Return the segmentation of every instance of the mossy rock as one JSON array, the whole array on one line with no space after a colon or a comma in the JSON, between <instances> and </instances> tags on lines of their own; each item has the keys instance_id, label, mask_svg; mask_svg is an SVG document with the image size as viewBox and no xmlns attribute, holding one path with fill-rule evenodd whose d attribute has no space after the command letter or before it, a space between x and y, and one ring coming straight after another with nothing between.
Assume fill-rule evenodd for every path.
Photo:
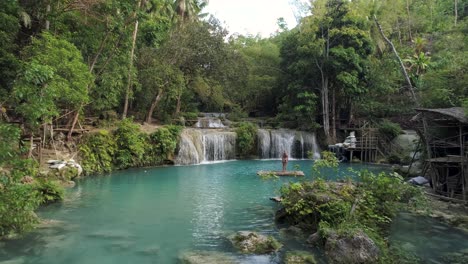
<instances>
[{"instance_id":1,"label":"mossy rock","mask_svg":"<svg viewBox=\"0 0 468 264\"><path fill-rule=\"evenodd\" d=\"M191 251L189 252L185 252L179 256L179 263L184 264L233 264L237 263L234 258L230 256L220 252L208 251Z\"/></svg>"},{"instance_id":2,"label":"mossy rock","mask_svg":"<svg viewBox=\"0 0 468 264\"><path fill-rule=\"evenodd\" d=\"M330 231L326 238L325 247L325 252L329 262L332 263L355 264L376 263L380 256L380 251L376 243L366 234L360 230L351 234L339 234L338 232Z\"/></svg>"},{"instance_id":3,"label":"mossy rock","mask_svg":"<svg viewBox=\"0 0 468 264\"><path fill-rule=\"evenodd\" d=\"M78 169L73 167L65 166L61 171L60 169L60 173L62 180L67 181L69 181L77 177L78 177Z\"/></svg>"},{"instance_id":4,"label":"mossy rock","mask_svg":"<svg viewBox=\"0 0 468 264\"><path fill-rule=\"evenodd\" d=\"M304 251L295 251L291 252L287 252L284 262L286 264L316 264L317 262L314 255L308 252Z\"/></svg>"},{"instance_id":5,"label":"mossy rock","mask_svg":"<svg viewBox=\"0 0 468 264\"><path fill-rule=\"evenodd\" d=\"M238 249L240 252L248 254L254 253L257 254L266 254L270 253L275 252L281 248L283 245L271 236L266 236L258 234L254 232L240 231L233 236L229 238L234 247Z\"/></svg>"}]
</instances>

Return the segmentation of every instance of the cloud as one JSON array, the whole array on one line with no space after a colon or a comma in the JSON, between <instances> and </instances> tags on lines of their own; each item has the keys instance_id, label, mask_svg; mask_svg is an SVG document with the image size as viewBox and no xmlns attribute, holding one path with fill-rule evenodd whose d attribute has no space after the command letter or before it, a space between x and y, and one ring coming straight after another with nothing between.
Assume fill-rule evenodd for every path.
<instances>
[{"instance_id":1,"label":"cloud","mask_svg":"<svg viewBox=\"0 0 468 264\"><path fill-rule=\"evenodd\" d=\"M290 28L294 27L297 24L294 16L293 7L289 5L288 0L210 0L208 5L204 11L213 15L225 24L230 33L250 34L254 35L259 34L264 37L268 37L278 29L277 22L278 18L283 17Z\"/></svg>"}]
</instances>

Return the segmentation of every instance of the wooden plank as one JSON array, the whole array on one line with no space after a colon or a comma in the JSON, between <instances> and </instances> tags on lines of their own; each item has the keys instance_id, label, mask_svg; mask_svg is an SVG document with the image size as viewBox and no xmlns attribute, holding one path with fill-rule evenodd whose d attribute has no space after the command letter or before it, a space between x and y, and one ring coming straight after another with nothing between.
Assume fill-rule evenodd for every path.
<instances>
[{"instance_id":1,"label":"wooden plank","mask_svg":"<svg viewBox=\"0 0 468 264\"><path fill-rule=\"evenodd\" d=\"M302 171L259 171L258 170L257 175L263 176L266 175L273 174L276 176L295 176L293 177L300 176L305 176L304 172Z\"/></svg>"}]
</instances>

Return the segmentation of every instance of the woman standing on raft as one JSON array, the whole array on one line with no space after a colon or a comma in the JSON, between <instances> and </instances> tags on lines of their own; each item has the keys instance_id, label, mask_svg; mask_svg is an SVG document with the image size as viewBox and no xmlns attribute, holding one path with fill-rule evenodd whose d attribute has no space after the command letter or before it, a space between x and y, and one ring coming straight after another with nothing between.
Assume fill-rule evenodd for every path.
<instances>
[{"instance_id":1,"label":"woman standing on raft","mask_svg":"<svg viewBox=\"0 0 468 264\"><path fill-rule=\"evenodd\" d=\"M282 157L282 164L283 168L282 171L285 172L286 170L287 165L288 161L288 153L287 155L286 151L284 151Z\"/></svg>"}]
</instances>

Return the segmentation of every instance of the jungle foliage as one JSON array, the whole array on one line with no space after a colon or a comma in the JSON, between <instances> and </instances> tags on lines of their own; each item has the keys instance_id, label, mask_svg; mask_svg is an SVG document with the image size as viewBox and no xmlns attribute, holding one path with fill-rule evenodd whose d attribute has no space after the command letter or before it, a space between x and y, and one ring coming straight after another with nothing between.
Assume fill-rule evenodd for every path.
<instances>
[{"instance_id":1,"label":"jungle foliage","mask_svg":"<svg viewBox=\"0 0 468 264\"><path fill-rule=\"evenodd\" d=\"M237 138L236 140L237 148L241 157L245 157L249 155L254 153L255 151L256 142L255 142L257 134L257 128L253 123L247 122L243 122L239 124L239 125L236 129Z\"/></svg>"},{"instance_id":2,"label":"jungle foliage","mask_svg":"<svg viewBox=\"0 0 468 264\"><path fill-rule=\"evenodd\" d=\"M13 125L4 123L0 121L0 151L3 155L0 159L0 237L14 233L20 233L33 227L39 220L34 211L40 204L62 200L64 191L62 186L59 185L51 179L43 177L38 177L38 163L30 159L22 159L21 156L28 150L19 145L20 139L20 129Z\"/></svg>"},{"instance_id":3,"label":"jungle foliage","mask_svg":"<svg viewBox=\"0 0 468 264\"><path fill-rule=\"evenodd\" d=\"M161 165L165 159L169 159L174 154L177 144L181 128L177 126L169 126L158 128L155 132L148 134L141 132L139 125L133 123L131 119L125 119L120 122L114 130L101 130L95 133L88 134L80 144L80 150L81 162L83 169L86 174L111 172L113 170L139 166L148 166Z\"/></svg>"},{"instance_id":4,"label":"jungle foliage","mask_svg":"<svg viewBox=\"0 0 468 264\"><path fill-rule=\"evenodd\" d=\"M91 0L86 2L57 0L49 1L27 1L7 0L0 4L0 16L4 22L0 27L1 58L0 105L3 119L6 113L13 118L20 118L35 135L39 126L56 118L70 126L78 116L98 116L109 111L148 122L170 123L186 113L209 111L234 112L233 116L244 116L248 113L257 116L275 116L284 126L310 130L322 129L328 141L334 141L336 137L335 125L339 119L351 122L357 118L385 118L412 114L415 103L408 95L408 88L394 54L379 32L376 21L382 26L383 32L394 45L403 62L420 105L426 107L441 107L460 106L466 100L467 64L467 5L463 2L424 0L369 1L313 0L303 11L297 26L289 30L283 19L278 19L278 30L269 37L230 35L218 20L203 13L208 1L177 0ZM121 153L124 160L128 153Z\"/></svg>"},{"instance_id":5,"label":"jungle foliage","mask_svg":"<svg viewBox=\"0 0 468 264\"><path fill-rule=\"evenodd\" d=\"M313 170L314 180L291 183L282 187L281 192L283 199L281 203L287 214L287 222L313 232L319 232L322 239L326 239L330 233L335 233L345 236L349 236L361 230L374 240L383 253L381 263L388 263L392 258L385 240L392 220L400 209L416 208L424 209L425 200L422 190L405 182L401 176L384 172L377 174L368 171L350 172L351 178L342 182L336 182L326 181L319 169L336 167L337 163L336 158L332 155L324 155L324 159L321 163L315 164Z\"/></svg>"}]
</instances>

